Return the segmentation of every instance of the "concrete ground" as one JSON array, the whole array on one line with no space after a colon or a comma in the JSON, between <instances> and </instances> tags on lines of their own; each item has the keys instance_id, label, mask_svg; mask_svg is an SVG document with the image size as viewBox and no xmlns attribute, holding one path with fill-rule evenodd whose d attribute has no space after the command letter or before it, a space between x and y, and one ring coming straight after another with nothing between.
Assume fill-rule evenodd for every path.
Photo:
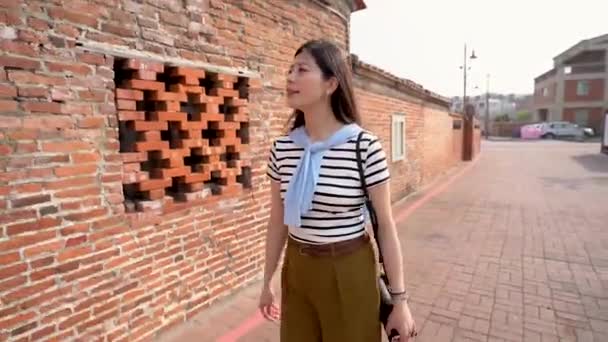
<instances>
[{"instance_id":1,"label":"concrete ground","mask_svg":"<svg viewBox=\"0 0 608 342\"><path fill-rule=\"evenodd\" d=\"M501 342L506 341L547 342L557 341L608 342L608 156L599 154L599 143L584 143L549 141L524 142L520 141L484 141L481 156L446 188L439 182L435 188L427 190L427 198L439 190L444 190L424 203L424 193L415 196L396 209L396 216L407 219L399 221L399 232L404 252L405 268L413 313L421 332L416 341L442 342L475 341ZM278 325L262 321L256 313L258 285L243 291L159 339L163 341L278 341Z\"/></svg>"}]
</instances>

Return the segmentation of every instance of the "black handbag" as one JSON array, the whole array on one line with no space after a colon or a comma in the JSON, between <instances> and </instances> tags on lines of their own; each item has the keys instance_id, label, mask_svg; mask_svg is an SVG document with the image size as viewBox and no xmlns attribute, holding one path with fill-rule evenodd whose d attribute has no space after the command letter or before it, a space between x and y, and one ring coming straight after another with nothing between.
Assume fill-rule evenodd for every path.
<instances>
[{"instance_id":1,"label":"black handbag","mask_svg":"<svg viewBox=\"0 0 608 342\"><path fill-rule=\"evenodd\" d=\"M380 271L378 282L380 293L380 321L385 327L388 320L388 318L393 309L393 307L391 295L388 289L388 278L384 270L382 252L378 240L378 226L377 217L369 196L366 183L363 162L361 157L360 144L364 131L361 131L358 136L356 144L356 156L359 174L363 191L365 196L365 204L368 210L373 229L374 241L375 241L378 253L378 259ZM394 332L391 332L390 338L394 337Z\"/></svg>"}]
</instances>

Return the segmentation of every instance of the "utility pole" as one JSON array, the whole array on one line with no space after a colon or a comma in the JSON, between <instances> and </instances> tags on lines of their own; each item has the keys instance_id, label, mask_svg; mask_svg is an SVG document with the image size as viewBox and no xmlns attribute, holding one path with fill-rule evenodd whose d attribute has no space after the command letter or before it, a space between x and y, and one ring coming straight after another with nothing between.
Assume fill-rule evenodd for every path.
<instances>
[{"instance_id":1,"label":"utility pole","mask_svg":"<svg viewBox=\"0 0 608 342\"><path fill-rule=\"evenodd\" d=\"M489 119L490 121L489 114L489 89L490 75L489 73L485 76L487 77L486 88L486 103L485 122L485 127L486 139L489 139L490 134L489 129Z\"/></svg>"}]
</instances>

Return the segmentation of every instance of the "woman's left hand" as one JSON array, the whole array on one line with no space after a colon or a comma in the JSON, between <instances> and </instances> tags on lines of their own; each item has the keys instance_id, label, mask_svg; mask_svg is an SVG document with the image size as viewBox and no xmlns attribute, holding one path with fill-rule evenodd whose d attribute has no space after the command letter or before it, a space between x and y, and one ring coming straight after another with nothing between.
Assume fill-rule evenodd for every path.
<instances>
[{"instance_id":1,"label":"woman's left hand","mask_svg":"<svg viewBox=\"0 0 608 342\"><path fill-rule=\"evenodd\" d=\"M408 305L406 301L402 301L395 304L391 313L388 318L388 320L385 328L388 336L390 336L391 331L394 329L399 333L399 339L394 339L391 341L397 341L401 342L408 341L413 337L417 336L417 332L415 322L412 316Z\"/></svg>"}]
</instances>

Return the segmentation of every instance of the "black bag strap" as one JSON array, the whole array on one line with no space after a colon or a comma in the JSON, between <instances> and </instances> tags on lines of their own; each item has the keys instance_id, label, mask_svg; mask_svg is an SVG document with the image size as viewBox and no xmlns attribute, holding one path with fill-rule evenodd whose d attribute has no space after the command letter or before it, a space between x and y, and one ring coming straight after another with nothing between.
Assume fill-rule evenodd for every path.
<instances>
[{"instance_id":1,"label":"black bag strap","mask_svg":"<svg viewBox=\"0 0 608 342\"><path fill-rule=\"evenodd\" d=\"M365 199L365 205L368 210L373 229L374 241L375 239L379 258L379 262L382 266L383 260L382 253L378 241L378 225L376 213L371 202L367 188L367 185L364 170L363 162L361 156L360 142L361 142L364 133L363 129L359 134L356 143L356 157L358 168L362 189L364 193Z\"/></svg>"}]
</instances>

